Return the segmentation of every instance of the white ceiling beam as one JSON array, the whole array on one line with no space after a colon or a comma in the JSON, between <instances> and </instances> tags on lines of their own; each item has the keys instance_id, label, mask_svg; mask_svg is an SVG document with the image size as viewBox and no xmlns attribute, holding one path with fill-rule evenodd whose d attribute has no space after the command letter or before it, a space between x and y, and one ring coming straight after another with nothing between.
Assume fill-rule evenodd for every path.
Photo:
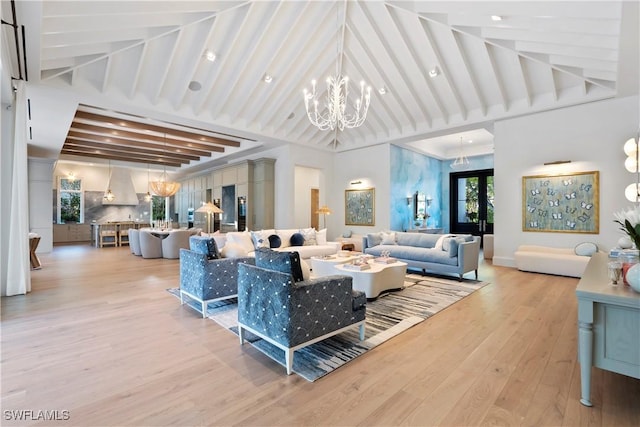
<instances>
[{"instance_id":1,"label":"white ceiling beam","mask_svg":"<svg viewBox=\"0 0 640 427\"><path fill-rule=\"evenodd\" d=\"M109 81L110 72L112 63L112 58L113 57L109 56L106 59L106 65L104 69L104 75L102 80L102 84L100 90L101 93L105 93L107 89Z\"/></svg>"},{"instance_id":2,"label":"white ceiling beam","mask_svg":"<svg viewBox=\"0 0 640 427\"><path fill-rule=\"evenodd\" d=\"M193 42L196 45L192 46L193 51L201 52L201 55L196 55L186 56L184 67L185 68L184 75L189 76L176 83L177 87L176 89L178 100L172 104L174 108L179 109L185 106L185 101L189 93L188 89L190 82L194 80L196 74L199 66L202 66L204 53L212 36L213 35L218 24L218 16L212 17L207 36ZM204 24L209 21L203 21Z\"/></svg>"},{"instance_id":3,"label":"white ceiling beam","mask_svg":"<svg viewBox=\"0 0 640 427\"><path fill-rule=\"evenodd\" d=\"M384 25L385 31L381 31L382 26L377 23L366 3L356 3L360 8L367 21L389 55L392 62L403 81L415 103L426 120L431 124L431 118L429 113L425 106L421 101L418 95L419 91L415 86L405 70L409 68L408 64L401 64L397 52L408 45L407 40L403 38L401 33L397 29L397 23L386 8L382 9L387 12L386 17L390 18L390 25ZM401 39L403 43L394 47L391 46L387 38L392 36L390 33L395 29L395 35ZM414 131L417 130L416 121L412 114L410 117Z\"/></svg>"},{"instance_id":4,"label":"white ceiling beam","mask_svg":"<svg viewBox=\"0 0 640 427\"><path fill-rule=\"evenodd\" d=\"M566 46L585 47L608 49L617 49L619 42L617 35L594 35L583 32L577 33L555 32L516 28L508 28L482 27L481 34L484 38L499 40L523 41L542 44L561 44Z\"/></svg>"},{"instance_id":5,"label":"white ceiling beam","mask_svg":"<svg viewBox=\"0 0 640 427\"><path fill-rule=\"evenodd\" d=\"M502 105L504 110L508 111L510 106L509 102L499 69L496 63L494 55L491 51L494 46L488 43L483 43L484 51L490 64L493 71L491 75L494 79L499 91L500 96L502 100Z\"/></svg>"},{"instance_id":6,"label":"white ceiling beam","mask_svg":"<svg viewBox=\"0 0 640 427\"><path fill-rule=\"evenodd\" d=\"M528 81L526 65L525 61L527 60L522 57L517 55L517 59L519 64L519 69L520 73L517 73L520 78L524 91L525 99L528 107L532 106L532 97L530 84Z\"/></svg>"},{"instance_id":7,"label":"white ceiling beam","mask_svg":"<svg viewBox=\"0 0 640 427\"><path fill-rule=\"evenodd\" d=\"M458 107L460 114L465 121L467 117L467 110L457 90L455 85L451 80L450 73L442 55L438 47L438 45L429 27L429 21L425 19L420 20L424 33L428 40L438 64L438 66L442 71L441 75L446 83ZM450 29L452 38L454 29Z\"/></svg>"},{"instance_id":8,"label":"white ceiling beam","mask_svg":"<svg viewBox=\"0 0 640 427\"><path fill-rule=\"evenodd\" d=\"M154 94L150 96L151 103L157 104L164 88L167 83L167 76L176 56L176 54L183 38L185 28L183 27L178 31L176 36L172 40L173 44L170 49L171 49L167 59L164 63L162 70L158 70L158 77L159 83L157 86Z\"/></svg>"},{"instance_id":9,"label":"white ceiling beam","mask_svg":"<svg viewBox=\"0 0 640 427\"><path fill-rule=\"evenodd\" d=\"M395 84L399 82L397 78L386 73L385 68L380 62L382 58L381 55L376 55L370 48L361 34L354 28L349 28L351 29L350 33L354 36L364 52L375 68L379 71L383 81ZM415 120L412 119L412 114L401 95L399 86L394 86L394 90L390 90L390 95L396 99L396 104L398 107L398 112L402 112L407 119L410 119L410 124L414 129L416 126ZM394 117L394 122L399 124L400 120ZM410 89L406 88L407 92Z\"/></svg>"},{"instance_id":10,"label":"white ceiling beam","mask_svg":"<svg viewBox=\"0 0 640 427\"><path fill-rule=\"evenodd\" d=\"M220 55L223 58L216 58L216 80L221 77L220 73L223 73L230 66L234 52L239 52L241 48L239 46L242 41L242 29L245 28L247 22L250 18L251 11L255 6L255 4L249 4L241 18L241 22L232 30L236 31L232 34L232 38L226 45L226 54ZM216 96L214 97L213 89L215 86L215 81L211 81L211 85L207 91L206 96L201 96L201 98L194 107L195 114L201 114L206 107L210 114L214 119L218 119L208 107Z\"/></svg>"},{"instance_id":11,"label":"white ceiling beam","mask_svg":"<svg viewBox=\"0 0 640 427\"><path fill-rule=\"evenodd\" d=\"M267 34L272 35L269 31L270 27L273 32L273 24L282 8L285 3L279 2L255 3L263 8L261 10L253 7L249 13L259 24L247 20L244 25L254 25L253 32L255 35L248 45L243 51L243 55L236 63L236 67L230 74L231 79L225 79L225 85L220 92L222 96L217 96L218 100L212 107L212 113L214 117L219 115L222 110L230 116L232 121L236 118L227 107L228 103L234 100L233 94L242 79L251 80L252 68L250 64L251 59L260 52L259 50L264 39ZM259 81L260 75L255 80Z\"/></svg>"},{"instance_id":12,"label":"white ceiling beam","mask_svg":"<svg viewBox=\"0 0 640 427\"><path fill-rule=\"evenodd\" d=\"M328 24L331 19L330 8L323 8L319 10L311 27L302 28L309 33L309 38L299 37L296 32L292 32L293 39L287 39L283 42L290 48L287 56L278 60L278 64L274 71L280 78L275 80L272 84L270 96L251 104L248 111L245 115L250 122L254 122L259 114L263 116L261 120L262 129L268 126L280 126L272 120L277 112L286 112L285 118L292 112L298 110L290 102L292 92L302 100L302 91L304 87L308 87L317 70L311 71L317 66L321 68L328 57L328 52L324 51L324 44L318 41L327 39L335 31ZM331 61L335 61L335 56L331 54ZM301 20L297 25L303 25Z\"/></svg>"},{"instance_id":13,"label":"white ceiling beam","mask_svg":"<svg viewBox=\"0 0 640 427\"><path fill-rule=\"evenodd\" d=\"M282 28L276 29L276 32L282 32L275 42L272 41L270 46L263 46L268 59L261 61L254 67L253 78L245 80L245 86L239 91L242 93L250 93L255 95L244 99L240 99L230 111L230 115L234 116L238 115L240 111L248 111L248 105L255 104L264 104L269 96L273 94L272 88L276 80L289 78L283 73L276 74L276 62L279 57L285 55L290 43L295 39L300 42L302 39L296 31L302 22L305 15L312 12L310 2L290 2L286 4L292 8L287 12L286 16L277 16L281 20L285 18L285 22L293 22L293 25L282 25L282 21L274 23L276 27L281 24ZM274 81L266 85L261 78L267 73L273 76ZM275 49L271 46L277 42Z\"/></svg>"},{"instance_id":14,"label":"white ceiling beam","mask_svg":"<svg viewBox=\"0 0 640 427\"><path fill-rule=\"evenodd\" d=\"M142 45L143 47L141 55L138 57L138 61L136 65L136 69L128 95L128 99L133 99L137 90L138 85L142 76L142 72L144 61L147 56L148 50L148 43L144 42Z\"/></svg>"},{"instance_id":15,"label":"white ceiling beam","mask_svg":"<svg viewBox=\"0 0 640 427\"><path fill-rule=\"evenodd\" d=\"M477 100L480 106L480 109L483 116L486 116L487 110L486 101L482 95L479 88L479 84L477 78L478 73L473 72L473 68L469 62L466 53L464 46L463 46L460 38L463 37L462 33L456 32L458 31L453 31L453 37L456 44L461 61L464 63L465 69L467 76L471 82Z\"/></svg>"}]
</instances>

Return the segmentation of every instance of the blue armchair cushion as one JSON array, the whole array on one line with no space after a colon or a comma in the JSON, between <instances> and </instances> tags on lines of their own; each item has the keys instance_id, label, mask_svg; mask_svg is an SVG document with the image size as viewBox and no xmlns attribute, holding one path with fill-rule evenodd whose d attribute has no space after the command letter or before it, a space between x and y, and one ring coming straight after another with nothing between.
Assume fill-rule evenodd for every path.
<instances>
[{"instance_id":1,"label":"blue armchair cushion","mask_svg":"<svg viewBox=\"0 0 640 427\"><path fill-rule=\"evenodd\" d=\"M300 233L294 233L291 237L290 241L290 245L293 246L303 246L304 244L304 236Z\"/></svg>"},{"instance_id":2,"label":"blue armchair cushion","mask_svg":"<svg viewBox=\"0 0 640 427\"><path fill-rule=\"evenodd\" d=\"M213 259L217 259L221 258L220 254L215 241L214 238L205 236L191 236L189 239L190 250L198 253L206 255L209 260Z\"/></svg>"},{"instance_id":3,"label":"blue armchair cushion","mask_svg":"<svg viewBox=\"0 0 640 427\"><path fill-rule=\"evenodd\" d=\"M278 235L274 234L268 237L269 243L269 247L272 248L278 248L280 247L282 243L280 238Z\"/></svg>"},{"instance_id":4,"label":"blue armchair cushion","mask_svg":"<svg viewBox=\"0 0 640 427\"><path fill-rule=\"evenodd\" d=\"M295 282L303 281L303 276L299 253L295 251L291 252L287 251L279 252L266 248L261 248L256 250L255 255L255 265L259 267L292 275Z\"/></svg>"},{"instance_id":5,"label":"blue armchair cushion","mask_svg":"<svg viewBox=\"0 0 640 427\"><path fill-rule=\"evenodd\" d=\"M249 257L241 258L224 258L212 260L208 260L206 254L199 253L185 249L180 249L180 289L187 292L199 299L204 301L214 299L218 299L237 294L237 269L238 264L254 264L254 259Z\"/></svg>"}]
</instances>

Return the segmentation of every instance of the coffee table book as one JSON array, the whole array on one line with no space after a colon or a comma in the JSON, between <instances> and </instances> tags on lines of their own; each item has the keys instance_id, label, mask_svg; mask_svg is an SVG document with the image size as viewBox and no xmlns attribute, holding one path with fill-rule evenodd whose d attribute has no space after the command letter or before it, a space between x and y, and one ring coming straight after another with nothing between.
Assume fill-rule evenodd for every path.
<instances>
[{"instance_id":1,"label":"coffee table book","mask_svg":"<svg viewBox=\"0 0 640 427\"><path fill-rule=\"evenodd\" d=\"M397 262L397 260L396 258L388 257L378 257L374 259L374 262L384 264L389 264Z\"/></svg>"}]
</instances>

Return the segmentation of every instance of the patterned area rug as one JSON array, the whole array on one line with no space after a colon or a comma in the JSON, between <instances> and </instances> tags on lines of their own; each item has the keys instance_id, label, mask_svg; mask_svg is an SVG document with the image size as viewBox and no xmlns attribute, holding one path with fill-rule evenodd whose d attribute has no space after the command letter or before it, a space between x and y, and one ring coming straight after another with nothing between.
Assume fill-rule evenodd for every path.
<instances>
[{"instance_id":1,"label":"patterned area rug","mask_svg":"<svg viewBox=\"0 0 640 427\"><path fill-rule=\"evenodd\" d=\"M315 381L384 342L428 318L486 285L486 282L468 280L458 281L454 279L408 274L405 279L404 289L383 294L375 300L367 302L365 341L360 341L356 328L301 349L295 352L293 371L310 382ZM237 302L234 298L225 301L208 304L208 317L237 335ZM248 341L256 348L285 367L284 352L260 338L247 334ZM185 302L200 312L200 304L185 297ZM167 290L179 298L179 292L176 288Z\"/></svg>"}]
</instances>

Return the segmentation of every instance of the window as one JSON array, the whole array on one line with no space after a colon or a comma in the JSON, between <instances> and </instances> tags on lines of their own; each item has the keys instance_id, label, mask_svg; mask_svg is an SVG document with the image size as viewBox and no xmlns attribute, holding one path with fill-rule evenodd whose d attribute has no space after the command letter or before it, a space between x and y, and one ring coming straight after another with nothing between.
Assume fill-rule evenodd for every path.
<instances>
[{"instance_id":1,"label":"window","mask_svg":"<svg viewBox=\"0 0 640 427\"><path fill-rule=\"evenodd\" d=\"M153 195L152 198L152 212L151 221L161 221L166 219L166 199L165 197Z\"/></svg>"},{"instance_id":2,"label":"window","mask_svg":"<svg viewBox=\"0 0 640 427\"><path fill-rule=\"evenodd\" d=\"M57 219L58 223L84 223L84 194L82 188L82 179L78 178L74 178L58 177L58 188Z\"/></svg>"}]
</instances>

